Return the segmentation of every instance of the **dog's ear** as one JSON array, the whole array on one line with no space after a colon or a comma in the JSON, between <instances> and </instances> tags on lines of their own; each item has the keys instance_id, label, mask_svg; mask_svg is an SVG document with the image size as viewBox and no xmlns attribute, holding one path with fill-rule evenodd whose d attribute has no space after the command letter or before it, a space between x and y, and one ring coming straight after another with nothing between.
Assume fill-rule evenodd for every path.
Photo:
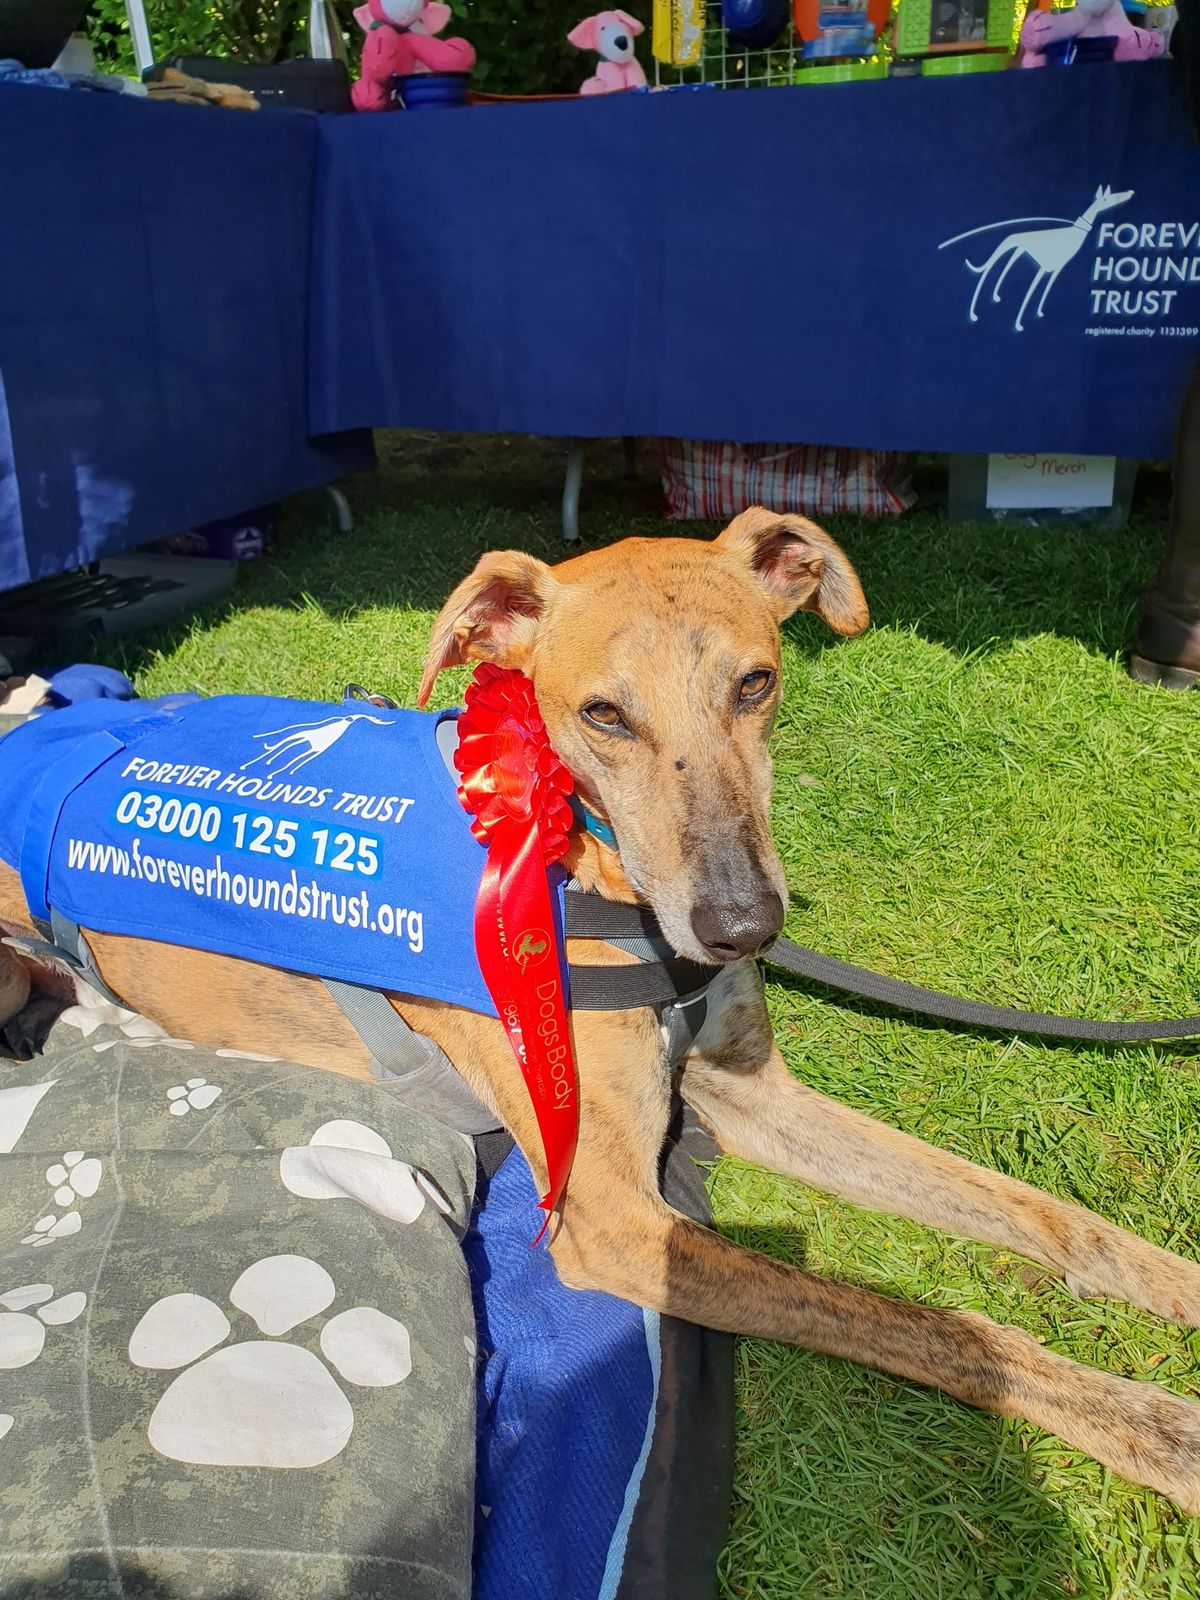
<instances>
[{"instance_id":1,"label":"dog's ear","mask_svg":"<svg viewBox=\"0 0 1200 1600\"><path fill-rule=\"evenodd\" d=\"M455 588L435 622L417 701L419 706L425 706L437 676L443 669L473 660L487 660L501 667L520 668L527 662L540 621L556 583L550 568L542 561L516 550L485 553L472 573Z\"/></svg>"},{"instance_id":2,"label":"dog's ear","mask_svg":"<svg viewBox=\"0 0 1200 1600\"><path fill-rule=\"evenodd\" d=\"M614 14L631 35L635 37L644 32L644 24L623 10L617 9Z\"/></svg>"},{"instance_id":3,"label":"dog's ear","mask_svg":"<svg viewBox=\"0 0 1200 1600\"><path fill-rule=\"evenodd\" d=\"M747 566L763 589L777 618L781 622L799 608L817 612L837 634L852 636L863 632L869 621L868 607L858 578L843 550L815 524L801 516L771 512L761 507L752 507L735 518L715 541L717 546Z\"/></svg>"}]
</instances>

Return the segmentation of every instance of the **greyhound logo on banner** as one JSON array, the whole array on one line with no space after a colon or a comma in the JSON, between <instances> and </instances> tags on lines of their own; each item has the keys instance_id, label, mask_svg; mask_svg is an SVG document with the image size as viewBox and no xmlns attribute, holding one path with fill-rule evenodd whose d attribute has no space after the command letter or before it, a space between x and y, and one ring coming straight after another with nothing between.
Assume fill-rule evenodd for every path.
<instances>
[{"instance_id":1,"label":"greyhound logo on banner","mask_svg":"<svg viewBox=\"0 0 1200 1600\"><path fill-rule=\"evenodd\" d=\"M271 775L289 772L295 772L330 749L355 722L365 721L380 726L387 726L387 720L360 713L327 718L320 721L291 724L280 729L251 735L257 740L274 740L265 744L260 754L241 764L240 770L246 770L262 762Z\"/></svg>"},{"instance_id":2,"label":"greyhound logo on banner","mask_svg":"<svg viewBox=\"0 0 1200 1600\"><path fill-rule=\"evenodd\" d=\"M968 322L976 324L989 314L979 306L986 288L992 305L1004 304L1004 284L1017 268L1007 301L1017 304L1011 327L1019 334L1044 317L1051 290L1076 258L1090 251L1086 308L1093 324L1083 329L1088 335L1155 335L1154 321L1170 321L1163 333L1194 333L1175 325L1181 288L1200 281L1200 222L1133 222L1102 219L1105 214L1132 201L1135 191L1116 191L1103 184L1076 218L1043 216L1011 218L969 229L939 243L939 252L995 231L1006 230L982 261L972 260L975 250L964 253L963 264L976 279L968 306Z\"/></svg>"},{"instance_id":3,"label":"greyhound logo on banner","mask_svg":"<svg viewBox=\"0 0 1200 1600\"><path fill-rule=\"evenodd\" d=\"M1026 256L1036 269L1015 317L1015 331L1024 332L1024 315L1040 285L1044 285L1035 315L1041 319L1048 295L1064 268L1079 254L1100 213L1130 201L1134 191L1115 193L1106 186L1098 188L1093 202L1076 218L1035 217L1011 219L975 228L945 241L937 248L944 249L978 235L1003 228L1015 228L1004 237L980 266L967 259L964 264L977 278L968 313L971 323L979 322L977 307L981 292L996 267L1001 269L992 284L992 303L1000 304L1002 286L1014 266ZM1040 225L1026 230L1021 225L1031 223Z\"/></svg>"}]
</instances>

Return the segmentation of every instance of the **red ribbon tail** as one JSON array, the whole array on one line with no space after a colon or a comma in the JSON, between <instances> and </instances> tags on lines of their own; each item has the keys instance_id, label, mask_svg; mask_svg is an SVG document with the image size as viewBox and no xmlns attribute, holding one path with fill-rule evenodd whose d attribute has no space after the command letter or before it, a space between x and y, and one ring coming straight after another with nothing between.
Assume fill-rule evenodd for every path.
<instances>
[{"instance_id":1,"label":"red ribbon tail","mask_svg":"<svg viewBox=\"0 0 1200 1600\"><path fill-rule=\"evenodd\" d=\"M573 1159L578 1135L578 1096L554 914L536 819L523 823L512 820L493 834L476 904L475 939L480 967L514 1051L534 1107L546 1157L548 1188L539 1205L547 1213L539 1241L562 1197Z\"/></svg>"}]
</instances>

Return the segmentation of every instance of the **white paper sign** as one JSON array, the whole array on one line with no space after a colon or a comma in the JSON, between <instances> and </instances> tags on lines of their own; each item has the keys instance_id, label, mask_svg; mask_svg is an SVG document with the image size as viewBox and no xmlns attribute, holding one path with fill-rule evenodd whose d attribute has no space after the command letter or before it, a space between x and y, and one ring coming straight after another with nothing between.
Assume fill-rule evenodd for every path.
<instances>
[{"instance_id":1,"label":"white paper sign","mask_svg":"<svg viewBox=\"0 0 1200 1600\"><path fill-rule=\"evenodd\" d=\"M1077 509L1110 507L1114 501L1115 457L1048 454L1007 455L993 453L988 459L986 504L988 509Z\"/></svg>"}]
</instances>

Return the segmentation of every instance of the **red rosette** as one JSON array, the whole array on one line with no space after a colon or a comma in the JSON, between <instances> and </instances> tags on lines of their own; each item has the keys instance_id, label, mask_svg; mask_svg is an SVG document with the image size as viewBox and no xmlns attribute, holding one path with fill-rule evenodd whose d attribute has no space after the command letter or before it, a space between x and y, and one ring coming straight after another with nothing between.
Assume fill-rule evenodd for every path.
<instances>
[{"instance_id":1,"label":"red rosette","mask_svg":"<svg viewBox=\"0 0 1200 1600\"><path fill-rule=\"evenodd\" d=\"M574 1156L578 1127L577 1085L547 870L566 854L573 817L569 799L574 782L554 750L537 707L533 684L523 673L484 663L477 668L458 721L459 741L454 760L460 776L458 798L471 817L471 832L489 851L476 901L474 931L478 962L531 1096L546 1157L548 1188L540 1203L547 1220L560 1201Z\"/></svg>"},{"instance_id":2,"label":"red rosette","mask_svg":"<svg viewBox=\"0 0 1200 1600\"><path fill-rule=\"evenodd\" d=\"M507 822L536 823L545 866L561 861L569 846L573 815L568 798L574 790L573 779L553 748L537 706L534 685L522 672L482 663L465 691L465 709L458 719L459 742L453 759L461 780L458 790L460 802L472 817L471 832L486 847L496 829Z\"/></svg>"}]
</instances>

